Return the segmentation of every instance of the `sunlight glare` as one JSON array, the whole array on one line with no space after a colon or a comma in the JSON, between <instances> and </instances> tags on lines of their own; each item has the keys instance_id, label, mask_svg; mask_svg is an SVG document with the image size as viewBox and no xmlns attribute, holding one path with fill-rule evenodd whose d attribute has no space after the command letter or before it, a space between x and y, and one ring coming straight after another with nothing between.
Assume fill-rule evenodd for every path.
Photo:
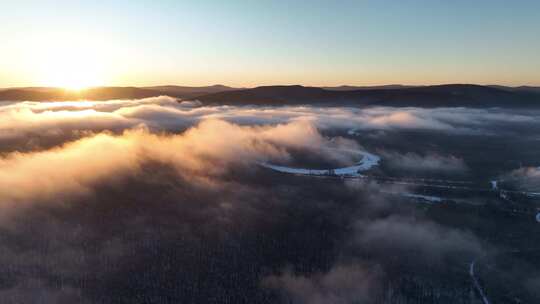
<instances>
[{"instance_id":1,"label":"sunlight glare","mask_svg":"<svg viewBox=\"0 0 540 304\"><path fill-rule=\"evenodd\" d=\"M41 84L45 86L60 87L69 90L76 91L83 90L87 88L101 86L105 85L105 65L102 56L91 47L86 44L79 41L78 43L59 43L41 50L35 66L35 70ZM57 41L61 41L65 42L67 40L54 39Z\"/></svg>"}]
</instances>

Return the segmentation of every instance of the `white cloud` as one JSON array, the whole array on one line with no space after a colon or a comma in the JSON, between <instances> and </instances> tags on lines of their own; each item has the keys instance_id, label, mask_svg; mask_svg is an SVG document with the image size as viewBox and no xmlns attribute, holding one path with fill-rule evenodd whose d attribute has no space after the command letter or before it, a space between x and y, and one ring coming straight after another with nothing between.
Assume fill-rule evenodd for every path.
<instances>
[{"instance_id":1,"label":"white cloud","mask_svg":"<svg viewBox=\"0 0 540 304\"><path fill-rule=\"evenodd\" d=\"M137 173L142 164L148 161L156 161L170 165L183 175L189 175L192 179L203 178L225 172L230 164L251 164L257 160L276 159L284 159L288 157L287 149L294 148L317 149L331 144L318 133L317 129L308 122L300 121L272 126L239 126L225 121L208 119L180 134L156 135L143 128L129 130L120 135L102 133L84 138L49 150L22 153L18 152L9 153L0 159L0 202L30 201L36 198L50 199L65 195L85 194L99 181L111 182L115 178ZM329 158L337 158L335 149L322 149L322 155L326 154ZM346 146L350 143L346 142L336 144Z\"/></svg>"},{"instance_id":2,"label":"white cloud","mask_svg":"<svg viewBox=\"0 0 540 304\"><path fill-rule=\"evenodd\" d=\"M134 100L114 100L99 102L34 102L4 103L0 104L0 140L15 140L40 135L52 137L69 135L75 132L87 131L98 132L104 130L124 130L143 124L153 129L164 129L171 130L184 129L206 119L213 118L240 124L275 124L296 121L308 121L319 129L329 129L333 128L367 130L417 129L464 133L491 133L490 128L499 124L539 124L540 113L534 112L527 113L507 111L503 112L492 109L445 108L432 109L375 107L365 108L289 106L279 107L204 106L196 102L179 102L173 98L163 96L159 97Z\"/></svg>"},{"instance_id":3,"label":"white cloud","mask_svg":"<svg viewBox=\"0 0 540 304\"><path fill-rule=\"evenodd\" d=\"M382 155L386 164L390 167L411 171L419 171L419 170L444 172L451 173L456 173L468 171L468 168L463 159L450 155L441 155L432 152L422 155L410 152L403 154L397 152L387 151L378 151L378 153Z\"/></svg>"}]
</instances>

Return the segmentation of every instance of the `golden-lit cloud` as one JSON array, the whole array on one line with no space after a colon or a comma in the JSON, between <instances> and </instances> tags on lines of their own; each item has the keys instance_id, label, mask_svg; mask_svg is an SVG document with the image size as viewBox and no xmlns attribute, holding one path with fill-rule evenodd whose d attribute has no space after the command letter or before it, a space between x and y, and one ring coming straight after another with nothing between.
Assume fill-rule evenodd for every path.
<instances>
[{"instance_id":1,"label":"golden-lit cloud","mask_svg":"<svg viewBox=\"0 0 540 304\"><path fill-rule=\"evenodd\" d=\"M120 172L136 168L136 161L137 155L134 150L134 144L130 137L115 137L105 134L99 135L60 147L45 151L33 153L11 153L0 160L0 182L3 186L0 190L0 201L5 202L42 198L46 199L67 193L71 194L75 193L82 194L88 191L88 186L102 178L109 176L111 172Z\"/></svg>"},{"instance_id":2,"label":"golden-lit cloud","mask_svg":"<svg viewBox=\"0 0 540 304\"><path fill-rule=\"evenodd\" d=\"M144 163L153 161L166 164L173 167L182 175L189 175L194 178L198 176L206 177L223 174L231 163L253 164L257 160L284 158L288 156L286 148L314 147L326 142L314 127L306 122L293 122L285 125L252 127L235 125L221 120L206 120L196 126L179 135L156 135L143 128L129 130L120 135L102 133L88 137L48 150L24 153L14 152L0 158L0 201L5 202L30 201L37 198L48 199L74 195L88 194L95 183L102 181L113 182L115 178L136 174Z\"/></svg>"},{"instance_id":3,"label":"golden-lit cloud","mask_svg":"<svg viewBox=\"0 0 540 304\"><path fill-rule=\"evenodd\" d=\"M135 100L113 100L101 102L81 101L73 102L38 102L0 103L0 139L26 139L40 137L66 136L78 132L122 131L140 125L144 125L153 130L182 130L206 119L218 119L244 125L255 124L281 124L296 121L307 121L320 130L336 128L344 129L365 130L418 129L466 133L489 132L482 128L486 125L505 123L519 123L533 124L539 119L540 114L534 112L526 113L499 113L484 109L446 108L430 109L408 108L391 108L379 107L359 109L340 107L317 107L297 106L275 107L204 106L199 103L187 101L179 102L174 98L162 96Z\"/></svg>"},{"instance_id":4,"label":"golden-lit cloud","mask_svg":"<svg viewBox=\"0 0 540 304\"><path fill-rule=\"evenodd\" d=\"M318 131L335 128L357 131L376 129L388 130L399 128L434 130L452 132L478 132L484 123L496 124L501 122L530 123L536 121L533 112L529 116L517 113L504 116L485 110L462 109L372 108L363 109L304 107L261 107L203 106L195 102L179 103L176 99L164 96L137 100L114 100L102 102L36 102L4 103L0 105L0 142L2 146L0 162L0 201L27 201L34 197L55 197L57 193L84 194L98 181L114 176L137 174L141 165L151 160L169 165L179 172L189 172L194 176L209 176L225 172L229 163L248 163L267 158L287 158L287 148L305 148L324 154L331 159L338 160L342 157L320 147L331 146L351 147L357 145L351 141L334 139L331 144ZM440 164L466 168L460 159L408 155L416 163L423 162L432 167ZM391 159L401 159L400 164L404 164L403 155L392 155Z\"/></svg>"},{"instance_id":5,"label":"golden-lit cloud","mask_svg":"<svg viewBox=\"0 0 540 304\"><path fill-rule=\"evenodd\" d=\"M459 109L432 110L379 108L259 107L204 106L196 102L179 102L169 96L136 100L114 100L102 102L0 103L0 228L1 232L0 261L13 283L0 291L0 296L9 302L92 303L117 300L117 295L131 289L137 293L125 295L128 300L140 298L140 285L179 286L193 278L205 276L210 289L222 289L223 278L242 278L264 296L271 293L301 302L320 303L372 298L385 283L386 265L426 267L443 267L451 261L482 255L480 242L465 231L432 223L420 215L410 219L414 204L394 204L383 192L407 192L407 185L389 186L356 180L345 181L284 176L256 165L261 161L290 163L308 156L326 161L351 160L348 151L358 145L349 131L353 128L358 132L416 128L446 132L461 131L463 115L497 122L503 119L485 111ZM387 154L382 160L394 159L401 165L420 163L427 168L460 166L461 160L437 155ZM313 261L313 272L298 273L291 270L306 260ZM189 287L175 290L184 298L203 294ZM236 284L237 300L245 297L241 284ZM512 115L513 121L530 121L525 115ZM371 259L366 261L358 252L367 252ZM336 137L335 129L350 138Z\"/></svg>"}]
</instances>

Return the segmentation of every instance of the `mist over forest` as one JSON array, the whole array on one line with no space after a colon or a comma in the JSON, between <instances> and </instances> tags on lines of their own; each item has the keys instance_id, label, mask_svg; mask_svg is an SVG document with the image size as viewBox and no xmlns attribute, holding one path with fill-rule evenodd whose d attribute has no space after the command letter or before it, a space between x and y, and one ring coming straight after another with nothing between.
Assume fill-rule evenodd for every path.
<instances>
[{"instance_id":1,"label":"mist over forest","mask_svg":"<svg viewBox=\"0 0 540 304\"><path fill-rule=\"evenodd\" d=\"M539 190L540 112L518 109L503 111L499 109L388 107L251 106L205 105L198 102L162 96L142 99L64 102L1 102L0 107L0 237L2 244L0 262L5 267L0 277L0 296L8 303L175 303L386 303L407 302L472 303L480 299L468 273L471 260L494 265L499 257L537 241L539 225L535 221L534 200L523 203L525 214L509 212L496 192L490 192L489 180L512 180L511 189L530 192ZM506 260L516 264L506 275L515 279L501 290L493 275L480 272L483 285L492 298L505 300L509 293L528 302L538 299L540 271L536 260L514 255ZM355 151L368 151L380 157L380 162L358 177L311 177L277 172L259 164L264 163L319 169L346 167L362 159ZM475 191L435 188L415 183L389 183L390 178L465 181Z\"/></svg>"}]
</instances>

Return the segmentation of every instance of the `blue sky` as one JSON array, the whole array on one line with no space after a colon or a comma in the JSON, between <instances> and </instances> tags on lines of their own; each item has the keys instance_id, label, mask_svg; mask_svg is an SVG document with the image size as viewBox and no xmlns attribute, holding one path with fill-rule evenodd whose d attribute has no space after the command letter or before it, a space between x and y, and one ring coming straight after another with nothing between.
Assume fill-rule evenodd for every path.
<instances>
[{"instance_id":1,"label":"blue sky","mask_svg":"<svg viewBox=\"0 0 540 304\"><path fill-rule=\"evenodd\" d=\"M138 85L171 84L200 85L219 83L238 86L273 84L335 85L342 84L364 85L389 83L420 84L460 82L540 85L540 1L438 1L293 1L30 1L18 0L2 4L0 34L4 41L0 48L0 87L34 85L61 84L72 78L109 85Z\"/></svg>"}]
</instances>

